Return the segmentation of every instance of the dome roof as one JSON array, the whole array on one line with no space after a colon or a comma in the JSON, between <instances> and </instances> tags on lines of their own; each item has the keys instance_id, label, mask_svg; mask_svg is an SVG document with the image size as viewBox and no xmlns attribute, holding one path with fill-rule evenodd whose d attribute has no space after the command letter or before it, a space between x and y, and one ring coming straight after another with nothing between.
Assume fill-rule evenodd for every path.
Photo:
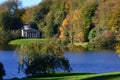
<instances>
[{"instance_id":1,"label":"dome roof","mask_svg":"<svg viewBox=\"0 0 120 80\"><path fill-rule=\"evenodd\" d=\"M24 30L27 30L31 29L31 26L28 24L23 26Z\"/></svg>"}]
</instances>

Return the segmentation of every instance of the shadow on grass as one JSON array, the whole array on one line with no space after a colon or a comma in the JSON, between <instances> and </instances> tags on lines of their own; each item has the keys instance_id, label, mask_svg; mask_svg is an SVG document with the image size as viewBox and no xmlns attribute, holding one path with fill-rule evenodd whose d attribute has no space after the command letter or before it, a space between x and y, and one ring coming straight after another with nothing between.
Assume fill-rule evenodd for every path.
<instances>
[{"instance_id":1,"label":"shadow on grass","mask_svg":"<svg viewBox=\"0 0 120 80\"><path fill-rule=\"evenodd\" d=\"M66 73L49 73L49 74L40 74L35 76L29 76L29 77L22 78L22 80L28 80L29 78L30 80L34 80L34 78L52 78L52 80L62 80L64 76L65 77L65 76L74 76L74 75L77 76L78 75L79 76L79 75L91 75L95 73L67 73L67 72ZM21 79L18 78L14 78L9 80L21 80ZM63 77L58 79L56 78L54 79L52 77ZM46 79L49 80L49 79ZM32 79L33 78L33 79ZM41 79L40 79L41 80ZM45 79L44 80L45 80ZM51 79L50 80L51 80Z\"/></svg>"},{"instance_id":2,"label":"shadow on grass","mask_svg":"<svg viewBox=\"0 0 120 80\"><path fill-rule=\"evenodd\" d=\"M30 77L26 77L29 78L35 78L40 77L38 78L51 77L59 77L63 76L61 77L68 76L81 75L89 75L94 73L52 73L50 74L42 74Z\"/></svg>"},{"instance_id":3,"label":"shadow on grass","mask_svg":"<svg viewBox=\"0 0 120 80\"><path fill-rule=\"evenodd\" d=\"M104 75L92 77L84 79L81 80L115 80L115 78L119 78L120 80L120 74L114 74L112 75Z\"/></svg>"}]
</instances>

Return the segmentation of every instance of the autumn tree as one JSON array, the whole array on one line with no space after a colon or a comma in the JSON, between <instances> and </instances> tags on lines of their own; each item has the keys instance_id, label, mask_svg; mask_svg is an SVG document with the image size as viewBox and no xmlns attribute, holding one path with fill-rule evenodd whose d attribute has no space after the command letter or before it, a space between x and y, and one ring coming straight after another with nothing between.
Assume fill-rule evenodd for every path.
<instances>
[{"instance_id":1,"label":"autumn tree","mask_svg":"<svg viewBox=\"0 0 120 80\"><path fill-rule=\"evenodd\" d=\"M71 10L68 15L67 15L65 20L64 20L62 24L63 24L61 28L60 29L61 34L60 37L65 37L64 31L65 32L69 35L69 37L73 45L74 40L78 42L80 42L87 41L88 37L88 35L91 23L92 23L92 16L94 16L94 13L97 7L97 2L94 0L91 1L90 2L88 1L81 1L81 3L84 3L84 6L79 7L79 8L74 10L74 9L72 3L71 3L71 7L69 8L73 8L73 9L69 9ZM62 30L66 30L67 27L67 32ZM71 1L74 2L73 5L75 2L75 1Z\"/></svg>"},{"instance_id":2,"label":"autumn tree","mask_svg":"<svg viewBox=\"0 0 120 80\"><path fill-rule=\"evenodd\" d=\"M116 14L118 11L114 9L116 5L117 6L119 4L119 0L111 1L113 0L106 0L100 3L99 4L99 5L95 13L95 16L93 17L93 21L92 21L96 27L94 29L96 33L95 32L95 36L92 42L95 42L96 46L98 45L103 47L104 46L114 48L116 40L115 42L115 27L117 26L113 25L115 24L110 22L116 20L118 20L116 16L116 19L114 15L113 17L113 14ZM101 44L97 44L100 42L101 42ZM118 9L118 7L115 8ZM119 24L115 21L116 22L115 25L116 23ZM114 16L114 20L113 19Z\"/></svg>"},{"instance_id":3,"label":"autumn tree","mask_svg":"<svg viewBox=\"0 0 120 80\"><path fill-rule=\"evenodd\" d=\"M69 39L69 35L67 31L68 29L68 25L67 27L68 21L67 19L64 19L62 23L62 26L59 28L60 32L59 38L63 40L68 40Z\"/></svg>"},{"instance_id":4,"label":"autumn tree","mask_svg":"<svg viewBox=\"0 0 120 80\"><path fill-rule=\"evenodd\" d=\"M117 28L116 35L116 42L115 49L118 54L120 54L120 33L119 35L120 31L120 27L118 30Z\"/></svg>"},{"instance_id":5,"label":"autumn tree","mask_svg":"<svg viewBox=\"0 0 120 80\"><path fill-rule=\"evenodd\" d=\"M34 7L30 8L25 9L25 12L21 18L24 24L25 22L25 24L28 23L33 22L34 21L33 16L34 11Z\"/></svg>"}]
</instances>

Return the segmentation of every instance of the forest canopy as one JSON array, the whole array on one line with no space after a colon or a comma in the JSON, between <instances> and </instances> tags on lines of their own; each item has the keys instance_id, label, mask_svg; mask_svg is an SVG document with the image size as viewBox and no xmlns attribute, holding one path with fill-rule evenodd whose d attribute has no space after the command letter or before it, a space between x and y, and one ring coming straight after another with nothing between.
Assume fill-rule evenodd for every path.
<instances>
[{"instance_id":1,"label":"forest canopy","mask_svg":"<svg viewBox=\"0 0 120 80\"><path fill-rule=\"evenodd\" d=\"M56 37L61 39L62 40L72 43L72 44L77 43L87 42L90 44L87 46L95 48L101 47L105 47L113 49L115 48L116 43L119 43L120 29L120 0L43 0L37 5L29 7L24 8L20 8L20 1L18 0L9 0L1 4L0 5L0 30L16 30L20 29L23 24L36 24L38 28L42 33L42 38L49 38Z\"/></svg>"}]
</instances>

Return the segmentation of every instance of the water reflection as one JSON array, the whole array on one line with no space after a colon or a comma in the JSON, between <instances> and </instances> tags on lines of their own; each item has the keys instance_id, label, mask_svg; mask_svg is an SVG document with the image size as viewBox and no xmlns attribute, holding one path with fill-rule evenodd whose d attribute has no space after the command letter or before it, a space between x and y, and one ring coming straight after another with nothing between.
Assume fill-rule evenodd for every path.
<instances>
[{"instance_id":1,"label":"water reflection","mask_svg":"<svg viewBox=\"0 0 120 80\"><path fill-rule=\"evenodd\" d=\"M3 80L3 76L5 76L5 72L3 64L0 62L0 80Z\"/></svg>"},{"instance_id":2,"label":"water reflection","mask_svg":"<svg viewBox=\"0 0 120 80\"><path fill-rule=\"evenodd\" d=\"M6 76L4 76L4 79L15 78L16 77L20 78L25 76L25 74L23 73L18 74L18 69L17 58L14 54L14 51L0 51L0 62L2 62L4 66L4 68L6 72Z\"/></svg>"},{"instance_id":3,"label":"water reflection","mask_svg":"<svg viewBox=\"0 0 120 80\"><path fill-rule=\"evenodd\" d=\"M0 50L14 50L16 47L16 45L0 45Z\"/></svg>"},{"instance_id":4,"label":"water reflection","mask_svg":"<svg viewBox=\"0 0 120 80\"><path fill-rule=\"evenodd\" d=\"M64 56L65 54L65 58L66 57L68 58L73 71L72 72L93 73L97 73L112 72L117 72L119 71L120 73L120 57L116 54L114 53L116 52L106 51L96 51L92 52L94 51L89 52L91 51L87 52L84 51L80 52L65 52ZM17 58L14 54L14 51L0 51L0 62L2 62L3 63L6 74L6 76L4 76L4 79L8 79L17 77L18 78L26 77L25 76L25 75L22 71L19 75L18 73L18 69Z\"/></svg>"}]
</instances>

